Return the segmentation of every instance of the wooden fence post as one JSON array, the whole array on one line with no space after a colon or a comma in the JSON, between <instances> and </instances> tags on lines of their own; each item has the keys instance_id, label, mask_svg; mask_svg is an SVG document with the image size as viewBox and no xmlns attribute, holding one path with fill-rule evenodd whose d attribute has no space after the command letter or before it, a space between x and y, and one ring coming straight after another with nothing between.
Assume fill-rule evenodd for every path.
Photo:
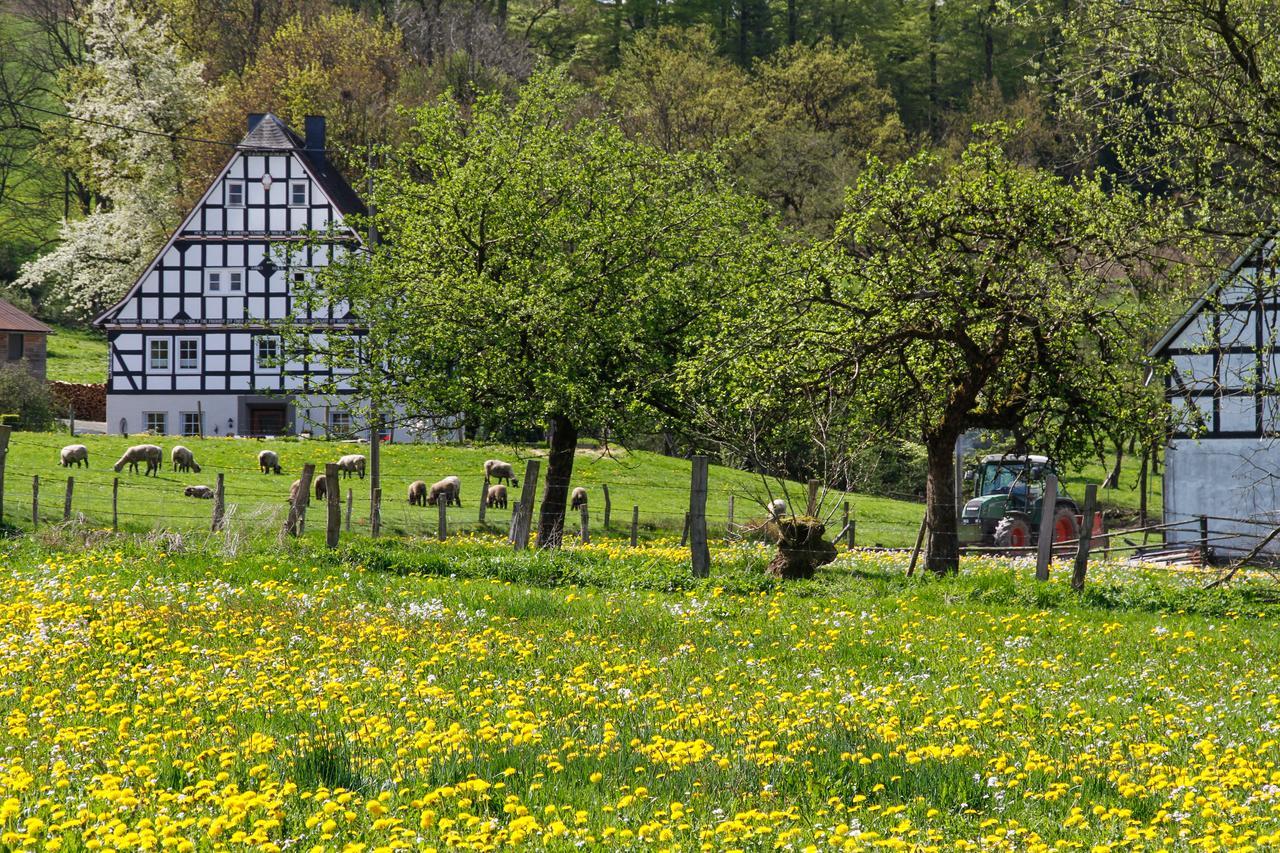
<instances>
[{"instance_id":1,"label":"wooden fence post","mask_svg":"<svg viewBox=\"0 0 1280 853\"><path fill-rule=\"evenodd\" d=\"M856 546L856 518L851 519L847 534L847 550L853 550Z\"/></svg>"},{"instance_id":2,"label":"wooden fence post","mask_svg":"<svg viewBox=\"0 0 1280 853\"><path fill-rule=\"evenodd\" d=\"M850 517L849 504L847 500L842 502L842 530L845 532L846 542L848 539L850 528ZM848 547L851 549L851 545Z\"/></svg>"},{"instance_id":3,"label":"wooden fence post","mask_svg":"<svg viewBox=\"0 0 1280 853\"><path fill-rule=\"evenodd\" d=\"M326 546L330 549L336 549L339 543L341 515L340 508L340 491L338 475L338 468L336 463L325 463L326 499L327 508L326 521Z\"/></svg>"},{"instance_id":4,"label":"wooden fence post","mask_svg":"<svg viewBox=\"0 0 1280 853\"><path fill-rule=\"evenodd\" d=\"M6 462L9 441L11 433L11 427L4 425L0 425L0 522L3 522L4 502L4 493Z\"/></svg>"},{"instance_id":5,"label":"wooden fence post","mask_svg":"<svg viewBox=\"0 0 1280 853\"><path fill-rule=\"evenodd\" d=\"M200 400L197 400L198 437L202 439L204 438L204 425L202 404Z\"/></svg>"},{"instance_id":6,"label":"wooden fence post","mask_svg":"<svg viewBox=\"0 0 1280 853\"><path fill-rule=\"evenodd\" d=\"M224 473L218 473L217 477L214 497L211 530L215 532L222 530L224 525L225 513Z\"/></svg>"},{"instance_id":7,"label":"wooden fence post","mask_svg":"<svg viewBox=\"0 0 1280 853\"><path fill-rule=\"evenodd\" d=\"M632 548L637 547L638 541L638 531L639 509L638 505L634 505L633 509L630 533L630 544Z\"/></svg>"},{"instance_id":8,"label":"wooden fence post","mask_svg":"<svg viewBox=\"0 0 1280 853\"><path fill-rule=\"evenodd\" d=\"M734 531L735 525L735 496L731 494L728 499L727 517L726 526L726 538L731 537Z\"/></svg>"},{"instance_id":9,"label":"wooden fence post","mask_svg":"<svg viewBox=\"0 0 1280 853\"><path fill-rule=\"evenodd\" d=\"M345 532L350 533L353 508L353 490L349 487L347 491L346 507L345 512Z\"/></svg>"},{"instance_id":10,"label":"wooden fence post","mask_svg":"<svg viewBox=\"0 0 1280 853\"><path fill-rule=\"evenodd\" d=\"M611 501L608 484L606 483L601 486L604 498L603 521L603 526L607 531L610 527L611 517Z\"/></svg>"},{"instance_id":11,"label":"wooden fence post","mask_svg":"<svg viewBox=\"0 0 1280 853\"><path fill-rule=\"evenodd\" d=\"M580 540L583 544L590 544L589 521L589 507L584 503L580 508L580 532L579 536Z\"/></svg>"},{"instance_id":12,"label":"wooden fence post","mask_svg":"<svg viewBox=\"0 0 1280 853\"><path fill-rule=\"evenodd\" d=\"M686 511L684 515L682 531L680 543L680 547L684 547L687 545L688 541L690 526L690 513Z\"/></svg>"},{"instance_id":13,"label":"wooden fence post","mask_svg":"<svg viewBox=\"0 0 1280 853\"><path fill-rule=\"evenodd\" d=\"M64 499L64 503L63 522L70 522L75 479L74 476L68 476L67 481Z\"/></svg>"},{"instance_id":14,"label":"wooden fence post","mask_svg":"<svg viewBox=\"0 0 1280 853\"><path fill-rule=\"evenodd\" d=\"M1052 550L1054 534L1054 518L1056 510L1057 486L1057 477L1051 473L1046 478L1042 501L1042 507L1037 542L1038 546L1036 568L1036 580L1046 582L1049 578L1049 563L1052 556Z\"/></svg>"},{"instance_id":15,"label":"wooden fence post","mask_svg":"<svg viewBox=\"0 0 1280 853\"><path fill-rule=\"evenodd\" d=\"M483 480L482 493L480 500L478 514L478 521L483 526L485 522L488 496L488 492L490 487L490 479L487 473Z\"/></svg>"},{"instance_id":16,"label":"wooden fence post","mask_svg":"<svg viewBox=\"0 0 1280 853\"><path fill-rule=\"evenodd\" d=\"M113 478L112 493L112 530L118 532L118 507L119 477Z\"/></svg>"},{"instance_id":17,"label":"wooden fence post","mask_svg":"<svg viewBox=\"0 0 1280 853\"><path fill-rule=\"evenodd\" d=\"M448 499L447 495L442 495L437 498L438 518L437 535L438 541L445 541L448 535L447 524L447 515Z\"/></svg>"},{"instance_id":18,"label":"wooden fence post","mask_svg":"<svg viewBox=\"0 0 1280 853\"><path fill-rule=\"evenodd\" d=\"M820 480L812 478L807 482L807 498L806 515L813 517L817 516L818 508L818 496Z\"/></svg>"},{"instance_id":19,"label":"wooden fence post","mask_svg":"<svg viewBox=\"0 0 1280 853\"><path fill-rule=\"evenodd\" d=\"M908 578L913 576L924 540L925 535L927 528L927 512L921 522L912 554L907 573Z\"/></svg>"},{"instance_id":20,"label":"wooden fence post","mask_svg":"<svg viewBox=\"0 0 1280 853\"><path fill-rule=\"evenodd\" d=\"M1208 518L1204 514L1199 517L1199 541L1198 546L1199 562L1201 567L1207 567L1209 564L1209 545Z\"/></svg>"},{"instance_id":21,"label":"wooden fence post","mask_svg":"<svg viewBox=\"0 0 1280 853\"><path fill-rule=\"evenodd\" d=\"M521 550L527 549L531 531L532 519L540 466L540 461L532 458L527 464L520 502L520 518L516 531L516 537L514 543L516 549Z\"/></svg>"},{"instance_id":22,"label":"wooden fence post","mask_svg":"<svg viewBox=\"0 0 1280 853\"><path fill-rule=\"evenodd\" d=\"M708 488L708 457L704 455L697 455L693 457L690 498L690 545L694 577L704 578L710 576L710 558L707 531L706 508Z\"/></svg>"},{"instance_id":23,"label":"wooden fence post","mask_svg":"<svg viewBox=\"0 0 1280 853\"><path fill-rule=\"evenodd\" d=\"M1079 535L1078 544L1071 584L1073 589L1078 592L1083 590L1084 586L1092 537L1092 529L1096 506L1097 485L1091 483L1086 486L1085 502L1082 528Z\"/></svg>"},{"instance_id":24,"label":"wooden fence post","mask_svg":"<svg viewBox=\"0 0 1280 853\"><path fill-rule=\"evenodd\" d=\"M375 402L373 407L374 413L370 420L369 474L370 480L370 530L373 537L379 536L381 529L381 445L383 417ZM325 423L327 432L328 422Z\"/></svg>"},{"instance_id":25,"label":"wooden fence post","mask_svg":"<svg viewBox=\"0 0 1280 853\"><path fill-rule=\"evenodd\" d=\"M39 518L38 508L39 494L39 476L34 474L32 486L32 522L33 530L38 528Z\"/></svg>"},{"instance_id":26,"label":"wooden fence post","mask_svg":"<svg viewBox=\"0 0 1280 853\"><path fill-rule=\"evenodd\" d=\"M371 535L376 536L379 534L381 526L380 512L382 492L381 487L371 489L371 509L372 511L370 521Z\"/></svg>"},{"instance_id":27,"label":"wooden fence post","mask_svg":"<svg viewBox=\"0 0 1280 853\"><path fill-rule=\"evenodd\" d=\"M298 491L291 502L285 528L289 536L296 537L301 535L304 515L309 496L314 469L314 464L308 463L303 466L301 477L298 481L299 486Z\"/></svg>"},{"instance_id":28,"label":"wooden fence post","mask_svg":"<svg viewBox=\"0 0 1280 853\"><path fill-rule=\"evenodd\" d=\"M69 411L69 435L73 438L75 435L75 425L76 415L74 407L71 407Z\"/></svg>"}]
</instances>

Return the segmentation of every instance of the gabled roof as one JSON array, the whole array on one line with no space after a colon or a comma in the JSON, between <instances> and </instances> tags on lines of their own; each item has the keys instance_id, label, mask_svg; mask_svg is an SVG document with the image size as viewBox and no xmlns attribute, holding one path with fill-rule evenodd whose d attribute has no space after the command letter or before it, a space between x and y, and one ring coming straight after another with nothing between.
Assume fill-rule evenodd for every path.
<instances>
[{"instance_id":1,"label":"gabled roof","mask_svg":"<svg viewBox=\"0 0 1280 853\"><path fill-rule=\"evenodd\" d=\"M323 188L328 196L343 214L364 214L367 210L359 197L328 160L325 149L308 148L302 138L292 130L278 117L271 113L266 113L236 147L241 152L271 152L290 151L298 153L306 162L316 180Z\"/></svg>"},{"instance_id":2,"label":"gabled roof","mask_svg":"<svg viewBox=\"0 0 1280 853\"><path fill-rule=\"evenodd\" d=\"M1162 354L1217 294L1224 287L1237 276L1244 265L1272 240L1277 236L1277 229L1270 229L1258 237L1251 243L1246 251L1239 255L1227 270L1212 284L1204 292L1180 318L1174 322L1160 339L1148 352L1148 357L1159 358Z\"/></svg>"},{"instance_id":3,"label":"gabled roof","mask_svg":"<svg viewBox=\"0 0 1280 853\"><path fill-rule=\"evenodd\" d=\"M17 331L39 333L51 333L52 329L4 300L0 298L0 331L9 332Z\"/></svg>"}]
</instances>

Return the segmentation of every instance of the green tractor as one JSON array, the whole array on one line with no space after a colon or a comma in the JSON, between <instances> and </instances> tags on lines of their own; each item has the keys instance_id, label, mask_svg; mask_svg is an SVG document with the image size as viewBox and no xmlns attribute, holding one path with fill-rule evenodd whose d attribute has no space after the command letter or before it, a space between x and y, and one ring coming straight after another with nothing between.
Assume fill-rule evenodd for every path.
<instances>
[{"instance_id":1,"label":"green tractor","mask_svg":"<svg viewBox=\"0 0 1280 853\"><path fill-rule=\"evenodd\" d=\"M958 527L960 544L1018 549L1029 549L1038 543L1046 477L1056 472L1051 461L1045 455L986 455L971 475L974 485L974 497L964 505ZM1079 507L1059 486L1053 517L1053 542L1076 540L1080 529Z\"/></svg>"}]
</instances>

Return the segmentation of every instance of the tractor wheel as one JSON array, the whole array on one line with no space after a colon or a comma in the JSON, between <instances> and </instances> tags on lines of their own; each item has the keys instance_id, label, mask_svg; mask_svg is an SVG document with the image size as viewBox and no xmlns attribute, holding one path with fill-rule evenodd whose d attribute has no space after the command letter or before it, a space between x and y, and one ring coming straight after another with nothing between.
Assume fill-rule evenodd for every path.
<instances>
[{"instance_id":1,"label":"tractor wheel","mask_svg":"<svg viewBox=\"0 0 1280 853\"><path fill-rule=\"evenodd\" d=\"M1005 552L1010 556L1022 556L1032 544L1032 534L1031 527L1027 519L1019 515L1010 515L1003 518L998 524L994 533L994 545L999 548L1011 549Z\"/></svg>"},{"instance_id":2,"label":"tractor wheel","mask_svg":"<svg viewBox=\"0 0 1280 853\"><path fill-rule=\"evenodd\" d=\"M1057 506L1053 521L1053 543L1068 542L1078 539L1079 529L1075 514L1069 506ZM1070 549L1073 546L1067 545L1066 548Z\"/></svg>"}]
</instances>

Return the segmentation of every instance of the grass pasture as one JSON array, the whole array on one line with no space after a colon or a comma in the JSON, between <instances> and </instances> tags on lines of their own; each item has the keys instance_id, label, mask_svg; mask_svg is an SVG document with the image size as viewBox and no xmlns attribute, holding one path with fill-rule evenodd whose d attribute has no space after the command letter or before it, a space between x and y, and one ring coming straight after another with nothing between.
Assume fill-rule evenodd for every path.
<instances>
[{"instance_id":1,"label":"grass pasture","mask_svg":"<svg viewBox=\"0 0 1280 853\"><path fill-rule=\"evenodd\" d=\"M161 527L194 529L208 526L212 502L182 496L186 485L213 485L222 472L233 522L251 531L275 532L283 522L289 486L308 461L319 469L346 453L368 453L367 445L319 441L79 436L73 441L89 446L90 468L62 469L58 450L73 439L52 433L16 433L11 440L5 484L5 518L30 526L32 477L40 476L40 517L46 521L61 520L67 475L75 477L73 509L93 525L111 525L112 465L127 446L150 440L166 449L165 468L156 478L121 472L119 499L120 525L133 530ZM607 456L584 449L575 463L574 484L588 488L593 530L603 533L603 483L610 485L613 531L619 536L630 525L632 507L639 505L642 536L680 530L688 507L689 461L641 451ZM506 447L400 444L383 448L383 524L389 534L423 535L435 533L438 510L407 505L407 486L418 478L430 483L454 473L462 479L462 508L449 508L450 526L477 528L484 459L497 457L512 461L521 473L531 450ZM860 544L910 545L923 510L920 504L878 497L850 495ZM716 465L709 476L708 520L713 532L727 523L729 495L735 495L735 520L741 522L760 510L751 498L761 492L760 478ZM348 487L353 493L353 530L368 530L368 480L342 479L343 501ZM168 450L179 443L191 448L202 467L201 474L174 473L167 460ZM256 456L262 448L279 452L284 476L262 475L257 468ZM511 508L486 511L488 528L506 531ZM307 529L318 536L323 526L316 520L321 510L312 505ZM804 488L793 483L788 489L802 504ZM569 518L568 528L577 531L578 517Z\"/></svg>"},{"instance_id":2,"label":"grass pasture","mask_svg":"<svg viewBox=\"0 0 1280 853\"><path fill-rule=\"evenodd\" d=\"M761 574L763 555L750 548L718 548L711 581L698 582L661 547L516 554L460 539L439 545L365 544L336 556L293 543L233 557L190 543L168 550L126 537L75 548L48 532L49 547L27 538L0 542L0 844L6 849L490 850L499 848L705 850L1267 850L1280 843L1280 746L1273 730L1280 704L1280 637L1264 589L1243 585L1207 592L1169 575L1097 567L1085 597L1070 594L1063 571L1036 585L1026 563L967 558L959 578L906 580L900 555L846 555L810 582L783 585Z\"/></svg>"},{"instance_id":3,"label":"grass pasture","mask_svg":"<svg viewBox=\"0 0 1280 853\"><path fill-rule=\"evenodd\" d=\"M55 324L47 342L47 378L52 381L61 381L75 383L102 383L106 381L106 372L108 360L106 338L100 332Z\"/></svg>"}]
</instances>

